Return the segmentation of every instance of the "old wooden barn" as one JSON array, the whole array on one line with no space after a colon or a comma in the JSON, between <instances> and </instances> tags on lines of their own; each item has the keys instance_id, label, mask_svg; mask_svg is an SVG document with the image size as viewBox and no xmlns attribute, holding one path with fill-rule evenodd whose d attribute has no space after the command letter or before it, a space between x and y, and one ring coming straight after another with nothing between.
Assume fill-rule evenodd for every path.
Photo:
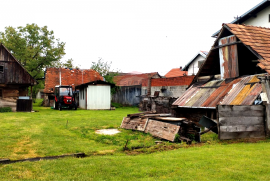
<instances>
[{"instance_id":1,"label":"old wooden barn","mask_svg":"<svg viewBox=\"0 0 270 181\"><path fill-rule=\"evenodd\" d=\"M36 84L36 81L16 59L3 44L0 44L0 107L11 107L13 111L15 111L17 106L17 101L20 96L27 96L28 94L28 87L33 85ZM19 110L25 110L24 106L26 105L24 103L20 103Z\"/></svg>"}]
</instances>

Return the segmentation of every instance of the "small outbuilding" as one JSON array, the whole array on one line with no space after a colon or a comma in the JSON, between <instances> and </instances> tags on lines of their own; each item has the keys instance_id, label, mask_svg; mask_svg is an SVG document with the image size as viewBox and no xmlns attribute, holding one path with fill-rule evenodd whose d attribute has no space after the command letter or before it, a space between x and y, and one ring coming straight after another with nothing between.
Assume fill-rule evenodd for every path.
<instances>
[{"instance_id":1,"label":"small outbuilding","mask_svg":"<svg viewBox=\"0 0 270 181\"><path fill-rule=\"evenodd\" d=\"M83 109L94 110L100 110L111 109L111 86L113 86L114 85L107 82L99 80L96 81L94 81L82 84L75 87L75 89L79 89L79 107Z\"/></svg>"}]
</instances>

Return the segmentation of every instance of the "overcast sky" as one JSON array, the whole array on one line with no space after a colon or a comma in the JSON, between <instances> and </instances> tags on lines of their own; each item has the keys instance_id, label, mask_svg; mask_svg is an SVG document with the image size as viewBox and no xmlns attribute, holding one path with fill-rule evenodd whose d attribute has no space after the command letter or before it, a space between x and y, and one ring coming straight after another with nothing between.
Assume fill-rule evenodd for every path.
<instances>
[{"instance_id":1,"label":"overcast sky","mask_svg":"<svg viewBox=\"0 0 270 181\"><path fill-rule=\"evenodd\" d=\"M47 25L48 29L54 31L55 37L66 43L64 60L71 58L82 68L90 68L91 62L96 61L101 58L105 61L112 62L112 69L119 69L123 72L139 71L144 73L151 72L158 72L162 75L166 74L170 69L184 66L196 55L199 50L209 51L215 39L210 36L222 27L222 23L228 23L234 20L234 17L241 15L262 1L263 0L124 0L120 1L112 0L45 0L7 0L1 2L1 15L0 31L4 31L7 26L16 27L34 23L41 27Z\"/></svg>"}]
</instances>

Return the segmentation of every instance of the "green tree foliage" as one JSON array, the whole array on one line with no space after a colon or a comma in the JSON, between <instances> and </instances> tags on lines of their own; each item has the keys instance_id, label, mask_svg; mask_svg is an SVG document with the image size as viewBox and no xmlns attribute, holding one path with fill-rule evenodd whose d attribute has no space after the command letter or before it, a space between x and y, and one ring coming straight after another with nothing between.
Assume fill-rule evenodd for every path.
<instances>
[{"instance_id":1,"label":"green tree foliage","mask_svg":"<svg viewBox=\"0 0 270 181\"><path fill-rule=\"evenodd\" d=\"M74 60L71 58L72 59L68 59L68 60L64 62L58 61L52 64L54 65L51 66L58 68L62 67L67 68L79 68L79 66L77 66L74 64Z\"/></svg>"},{"instance_id":2,"label":"green tree foliage","mask_svg":"<svg viewBox=\"0 0 270 181\"><path fill-rule=\"evenodd\" d=\"M96 71L103 77L104 77L105 81L109 82L110 83L115 84L114 80L113 82L113 77L118 75L120 71L118 70L114 71L116 70L111 70L111 66L112 62L106 62L102 60L104 59L100 58L97 62L92 62L92 64L90 68L91 69L95 70ZM114 94L116 91L118 87L115 86L115 87L111 89L111 93Z\"/></svg>"},{"instance_id":3,"label":"green tree foliage","mask_svg":"<svg viewBox=\"0 0 270 181\"><path fill-rule=\"evenodd\" d=\"M16 28L10 26L5 28L5 32L0 32L0 42L4 44L33 77L40 82L40 78L44 77L44 71L46 66L51 66L59 62L61 58L65 55L64 46L65 48L65 43L54 37L54 32L47 29L47 26L41 27L35 24L28 24L24 27L21 26ZM36 87L42 88L42 83ZM36 91L34 91L35 96Z\"/></svg>"}]
</instances>

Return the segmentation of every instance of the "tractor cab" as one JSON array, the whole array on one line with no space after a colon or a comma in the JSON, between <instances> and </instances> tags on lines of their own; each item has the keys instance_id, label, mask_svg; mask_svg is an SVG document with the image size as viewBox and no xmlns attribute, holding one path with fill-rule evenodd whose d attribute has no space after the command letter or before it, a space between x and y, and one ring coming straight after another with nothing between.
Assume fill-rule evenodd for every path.
<instances>
[{"instance_id":1,"label":"tractor cab","mask_svg":"<svg viewBox=\"0 0 270 181\"><path fill-rule=\"evenodd\" d=\"M54 97L55 95L54 109L57 109L62 110L62 108L75 109L76 111L77 107L77 104L76 104L74 96L73 97L72 87L68 85L57 85L56 87L55 85Z\"/></svg>"}]
</instances>

